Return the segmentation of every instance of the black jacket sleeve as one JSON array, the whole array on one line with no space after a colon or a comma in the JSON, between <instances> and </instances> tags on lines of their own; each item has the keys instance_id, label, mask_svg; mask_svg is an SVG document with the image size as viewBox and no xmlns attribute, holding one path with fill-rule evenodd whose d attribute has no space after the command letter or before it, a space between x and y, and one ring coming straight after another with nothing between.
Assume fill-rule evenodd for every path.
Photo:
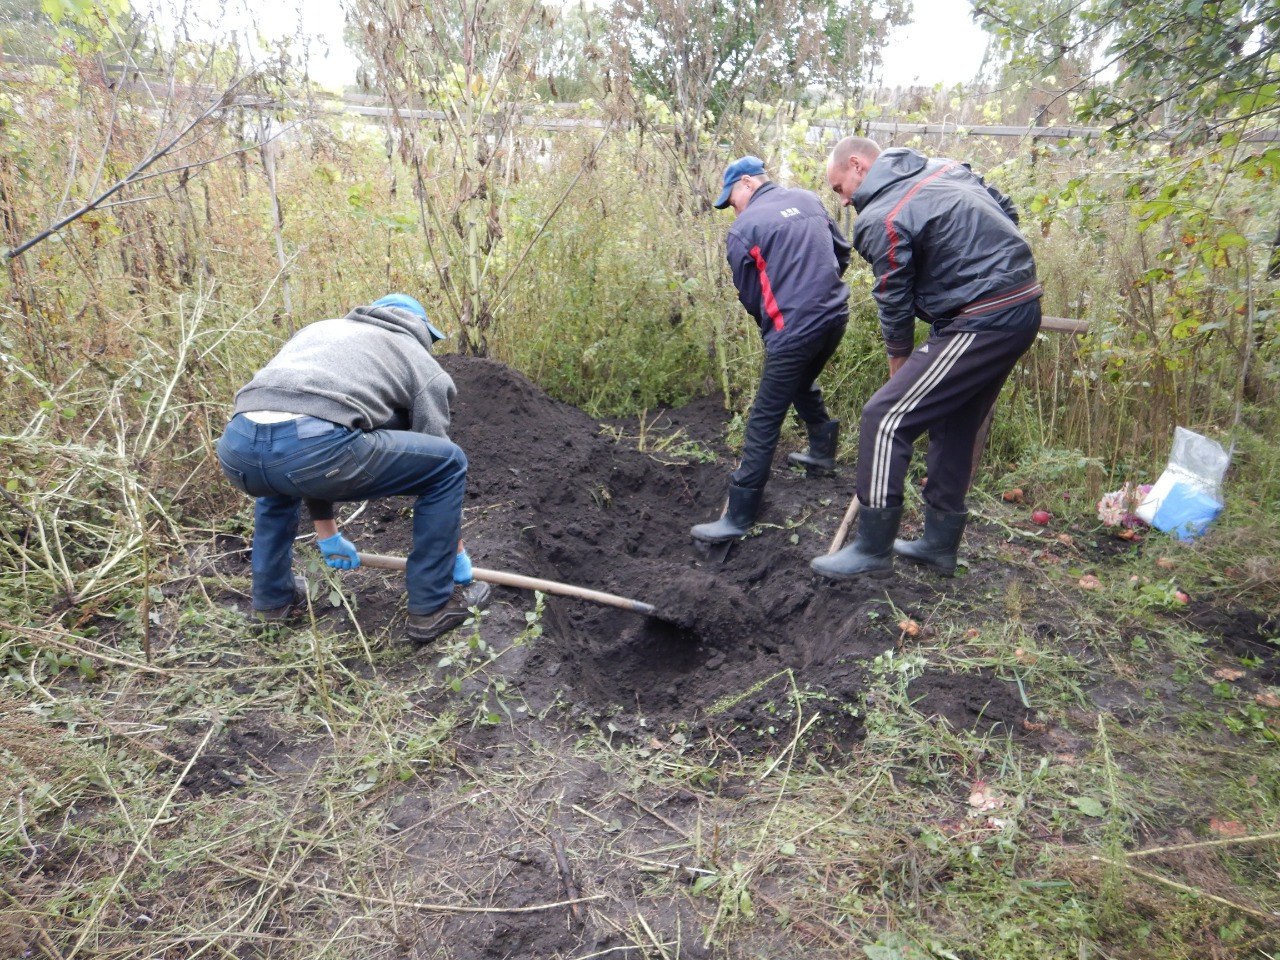
<instances>
[{"instance_id":1,"label":"black jacket sleeve","mask_svg":"<svg viewBox=\"0 0 1280 960\"><path fill-rule=\"evenodd\" d=\"M846 239L833 219L827 217L838 266L839 275L843 276L849 266L852 248L851 243Z\"/></svg>"},{"instance_id":2,"label":"black jacket sleeve","mask_svg":"<svg viewBox=\"0 0 1280 960\"><path fill-rule=\"evenodd\" d=\"M754 259L738 237L730 235L726 244L728 262L732 271L734 283L742 306L759 324L763 323L763 299L758 270Z\"/></svg>"},{"instance_id":3,"label":"black jacket sleeve","mask_svg":"<svg viewBox=\"0 0 1280 960\"><path fill-rule=\"evenodd\" d=\"M884 226L877 224L857 233L860 255L871 265L874 279L873 296L877 304L882 334L888 355L896 357L910 355L914 346L915 306L915 276L916 268L912 247L914 238L911 225L904 216L895 222L895 235L891 238Z\"/></svg>"},{"instance_id":4,"label":"black jacket sleeve","mask_svg":"<svg viewBox=\"0 0 1280 960\"><path fill-rule=\"evenodd\" d=\"M319 520L331 520L335 518L334 505L329 501L305 498L304 502L306 506L310 517L313 522Z\"/></svg>"}]
</instances>

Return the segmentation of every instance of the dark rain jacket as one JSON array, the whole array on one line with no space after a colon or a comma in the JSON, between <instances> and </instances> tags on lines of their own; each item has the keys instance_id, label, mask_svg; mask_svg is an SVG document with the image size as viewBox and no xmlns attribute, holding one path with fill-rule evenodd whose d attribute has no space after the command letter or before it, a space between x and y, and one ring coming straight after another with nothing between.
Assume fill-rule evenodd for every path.
<instances>
[{"instance_id":1,"label":"dark rain jacket","mask_svg":"<svg viewBox=\"0 0 1280 960\"><path fill-rule=\"evenodd\" d=\"M847 322L848 289L841 278L850 260L851 248L816 195L803 189L785 189L769 182L758 188L730 229L727 238L727 256L742 305L759 324L767 354L782 353Z\"/></svg>"},{"instance_id":2,"label":"dark rain jacket","mask_svg":"<svg viewBox=\"0 0 1280 960\"><path fill-rule=\"evenodd\" d=\"M852 241L859 254L871 264L875 279L874 293L887 350L891 356L907 356L913 348L914 319L918 318L952 332L1009 329L1026 313L1008 309L1042 296L1030 247L1017 228L1018 215L1011 201L960 161L929 158L910 148L890 148L880 154L851 200L857 212Z\"/></svg>"}]
</instances>

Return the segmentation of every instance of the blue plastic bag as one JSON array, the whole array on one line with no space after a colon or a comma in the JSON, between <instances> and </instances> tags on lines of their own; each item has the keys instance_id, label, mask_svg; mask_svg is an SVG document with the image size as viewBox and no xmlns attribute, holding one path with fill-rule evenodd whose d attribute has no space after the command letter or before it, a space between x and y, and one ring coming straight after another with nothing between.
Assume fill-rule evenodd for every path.
<instances>
[{"instance_id":1,"label":"blue plastic bag","mask_svg":"<svg viewBox=\"0 0 1280 960\"><path fill-rule=\"evenodd\" d=\"M1153 519L1153 526L1162 531L1174 533L1180 540L1187 541L1199 536L1210 523L1221 513L1223 506L1220 502L1184 483L1175 483L1163 500Z\"/></svg>"}]
</instances>

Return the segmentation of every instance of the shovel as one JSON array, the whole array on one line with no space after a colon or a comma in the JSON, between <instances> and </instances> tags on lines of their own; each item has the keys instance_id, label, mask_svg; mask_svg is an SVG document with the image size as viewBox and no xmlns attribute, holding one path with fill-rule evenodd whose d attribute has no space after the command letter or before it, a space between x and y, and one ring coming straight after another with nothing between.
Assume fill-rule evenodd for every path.
<instances>
[{"instance_id":1,"label":"shovel","mask_svg":"<svg viewBox=\"0 0 1280 960\"><path fill-rule=\"evenodd\" d=\"M704 560L719 564L724 564L732 547L740 538L734 538L716 542L704 541L694 538L693 545L695 553ZM721 516L728 510L729 501L726 497Z\"/></svg>"},{"instance_id":2,"label":"shovel","mask_svg":"<svg viewBox=\"0 0 1280 960\"><path fill-rule=\"evenodd\" d=\"M543 592L554 595L573 597L650 616L657 616L656 608L651 604L600 591L559 582L477 567L473 567L472 574L475 579L493 584ZM361 564L370 568L403 571L407 565L406 558L367 553L358 553Z\"/></svg>"},{"instance_id":3,"label":"shovel","mask_svg":"<svg viewBox=\"0 0 1280 960\"><path fill-rule=\"evenodd\" d=\"M860 504L856 490L828 551L828 556L838 552L844 545L849 528L858 515Z\"/></svg>"}]
</instances>

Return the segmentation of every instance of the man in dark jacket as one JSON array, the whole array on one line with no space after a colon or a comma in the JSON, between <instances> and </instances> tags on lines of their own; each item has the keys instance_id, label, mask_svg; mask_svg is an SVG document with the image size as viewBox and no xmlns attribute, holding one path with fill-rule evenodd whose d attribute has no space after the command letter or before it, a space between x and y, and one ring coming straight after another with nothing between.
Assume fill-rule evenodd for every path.
<instances>
[{"instance_id":1,"label":"man in dark jacket","mask_svg":"<svg viewBox=\"0 0 1280 960\"><path fill-rule=\"evenodd\" d=\"M341 317L305 326L236 396L233 417L218 444L219 463L233 486L256 498L252 561L252 603L258 619L283 620L306 602L306 581L291 574L292 547L298 529L301 502L306 501L322 554L331 567L350 570L360 564L355 546L338 532L332 503L397 495L414 495L414 547L407 560L408 638L426 643L465 621L470 607L482 605L490 595L488 585L471 581L469 560L458 548L467 470L466 456L446 435L456 387L431 354L432 343L445 336L429 323L420 302L403 294L391 294Z\"/></svg>"},{"instance_id":2,"label":"man in dark jacket","mask_svg":"<svg viewBox=\"0 0 1280 960\"><path fill-rule=\"evenodd\" d=\"M1030 248L1017 228L1017 213L1010 201L959 161L929 158L907 147L882 150L874 141L852 136L839 142L828 160L827 179L835 194L858 210L852 245L872 266L881 329L887 349L890 379L868 402L861 416L856 488L860 504L856 539L836 554L812 560L812 569L833 579L890 573L894 552L948 575L954 573L958 548L966 522L965 497L972 471L974 439L1017 360L1034 343L1040 323L1040 286ZM902 513L903 485L915 437L929 431L924 536L918 541L894 541ZM933 325L927 341L913 351L915 318Z\"/></svg>"},{"instance_id":3,"label":"man in dark jacket","mask_svg":"<svg viewBox=\"0 0 1280 960\"><path fill-rule=\"evenodd\" d=\"M765 348L764 368L746 428L742 461L731 477L727 507L721 519L692 527L691 536L706 543L724 542L743 536L756 520L784 417L792 405L807 426L809 452L792 454L788 459L814 473L834 470L839 423L829 417L816 379L840 343L846 327L848 289L840 278L849 264L851 248L816 195L806 190L782 188L770 182L761 159L748 155L728 165L716 208L733 207L737 217L727 236L727 256L742 305L759 325Z\"/></svg>"}]
</instances>

